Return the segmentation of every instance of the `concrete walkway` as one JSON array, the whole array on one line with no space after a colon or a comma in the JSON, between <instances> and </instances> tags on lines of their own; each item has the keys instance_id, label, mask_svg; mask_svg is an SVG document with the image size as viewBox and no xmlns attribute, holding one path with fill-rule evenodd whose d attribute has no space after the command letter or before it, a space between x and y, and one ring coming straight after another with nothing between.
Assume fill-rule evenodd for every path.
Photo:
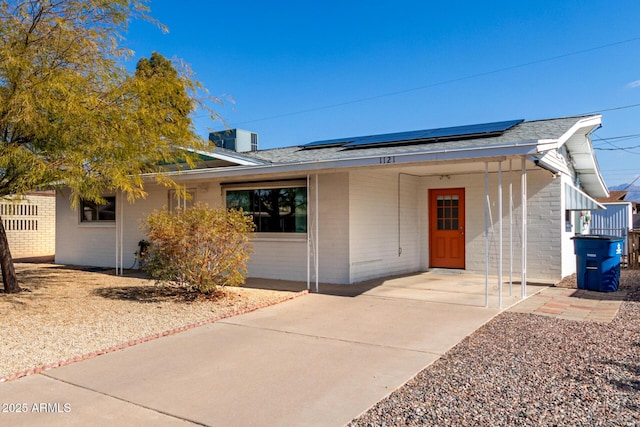
<instances>
[{"instance_id":1,"label":"concrete walkway","mask_svg":"<svg viewBox=\"0 0 640 427\"><path fill-rule=\"evenodd\" d=\"M322 285L323 294L312 294L261 310L215 323L0 385L0 426L145 425L284 426L299 425L338 426L345 424L402 385L460 341L501 311L496 306L495 288L490 307L484 309L484 278L479 276L426 273L382 282L371 282L348 288ZM505 295L504 306L510 305L511 299ZM512 294L520 295L518 287Z\"/></svg>"}]
</instances>

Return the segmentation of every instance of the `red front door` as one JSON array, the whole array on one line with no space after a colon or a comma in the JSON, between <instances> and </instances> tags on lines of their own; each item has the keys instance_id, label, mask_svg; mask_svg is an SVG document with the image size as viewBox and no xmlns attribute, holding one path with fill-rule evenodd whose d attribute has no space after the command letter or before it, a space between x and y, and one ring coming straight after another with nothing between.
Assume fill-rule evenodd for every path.
<instances>
[{"instance_id":1,"label":"red front door","mask_svg":"<svg viewBox=\"0 0 640 427\"><path fill-rule=\"evenodd\" d=\"M465 269L465 207L464 188L454 188L452 189L435 189L429 190L429 267L454 268Z\"/></svg>"}]
</instances>

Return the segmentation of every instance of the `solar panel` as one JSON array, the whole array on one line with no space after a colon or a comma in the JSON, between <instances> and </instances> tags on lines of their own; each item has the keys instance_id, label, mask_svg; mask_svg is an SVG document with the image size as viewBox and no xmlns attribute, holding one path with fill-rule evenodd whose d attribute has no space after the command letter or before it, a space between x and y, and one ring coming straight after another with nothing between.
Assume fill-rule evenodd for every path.
<instances>
[{"instance_id":1,"label":"solar panel","mask_svg":"<svg viewBox=\"0 0 640 427\"><path fill-rule=\"evenodd\" d=\"M344 148L362 148L375 145L400 145L404 143L411 143L468 138L475 137L483 137L494 136L502 133L518 124L524 122L521 118L520 120L514 120L470 125L405 132L368 136L355 138L350 142L344 144Z\"/></svg>"},{"instance_id":2,"label":"solar panel","mask_svg":"<svg viewBox=\"0 0 640 427\"><path fill-rule=\"evenodd\" d=\"M326 140L316 141L302 145L301 148L322 148L336 146L341 146L354 141L355 138L343 138L339 139Z\"/></svg>"},{"instance_id":3,"label":"solar panel","mask_svg":"<svg viewBox=\"0 0 640 427\"><path fill-rule=\"evenodd\" d=\"M466 139L474 137L482 137L495 136L501 134L507 130L524 121L525 120L513 120L469 125L403 132L336 139L316 141L300 146L304 149L310 149L332 147L357 148L365 148L370 146L387 145L397 145L427 142L432 142L441 140Z\"/></svg>"}]
</instances>

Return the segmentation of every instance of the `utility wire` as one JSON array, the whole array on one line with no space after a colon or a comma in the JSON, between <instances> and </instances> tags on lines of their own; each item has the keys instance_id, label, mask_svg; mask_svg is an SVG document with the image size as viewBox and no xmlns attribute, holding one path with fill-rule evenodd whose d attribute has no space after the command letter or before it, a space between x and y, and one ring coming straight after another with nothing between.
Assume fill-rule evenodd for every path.
<instances>
[{"instance_id":1,"label":"utility wire","mask_svg":"<svg viewBox=\"0 0 640 427\"><path fill-rule=\"evenodd\" d=\"M301 110L276 115L234 123L233 126L241 125L280 118L287 117L334 108L342 106L365 102L377 99L384 98L440 86L503 72L561 59L582 54L633 42L640 40L640 36L628 39L610 43L594 47L541 59L474 74L415 87L362 98ZM619 109L636 107L640 106L640 104L617 107L599 111L611 111ZM592 112L583 114L594 114Z\"/></svg>"},{"instance_id":2,"label":"utility wire","mask_svg":"<svg viewBox=\"0 0 640 427\"><path fill-rule=\"evenodd\" d=\"M607 151L624 151L630 154L640 155L638 152L630 151L633 149L640 148L640 145L633 146L629 147L621 147L613 144L610 140L617 139L631 139L639 135L633 135L621 136L617 137L603 138L595 134L594 137L606 144L614 148L610 148L594 147L593 146L594 150Z\"/></svg>"}]
</instances>

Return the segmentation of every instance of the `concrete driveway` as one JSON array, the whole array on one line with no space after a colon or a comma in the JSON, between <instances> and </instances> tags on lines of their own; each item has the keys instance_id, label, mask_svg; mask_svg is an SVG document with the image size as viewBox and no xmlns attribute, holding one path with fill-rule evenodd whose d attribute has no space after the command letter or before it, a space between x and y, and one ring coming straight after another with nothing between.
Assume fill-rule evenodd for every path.
<instances>
[{"instance_id":1,"label":"concrete driveway","mask_svg":"<svg viewBox=\"0 0 640 427\"><path fill-rule=\"evenodd\" d=\"M425 273L386 281L371 282L348 288L322 285L321 294L311 294L277 305L80 362L0 385L0 425L19 425L186 425L245 426L251 425L280 426L303 425L334 426L343 425L395 390L500 311L495 305L495 288L490 308L484 308L484 276ZM505 308L518 299L506 297L504 301ZM521 294L518 286L513 295Z\"/></svg>"}]
</instances>

